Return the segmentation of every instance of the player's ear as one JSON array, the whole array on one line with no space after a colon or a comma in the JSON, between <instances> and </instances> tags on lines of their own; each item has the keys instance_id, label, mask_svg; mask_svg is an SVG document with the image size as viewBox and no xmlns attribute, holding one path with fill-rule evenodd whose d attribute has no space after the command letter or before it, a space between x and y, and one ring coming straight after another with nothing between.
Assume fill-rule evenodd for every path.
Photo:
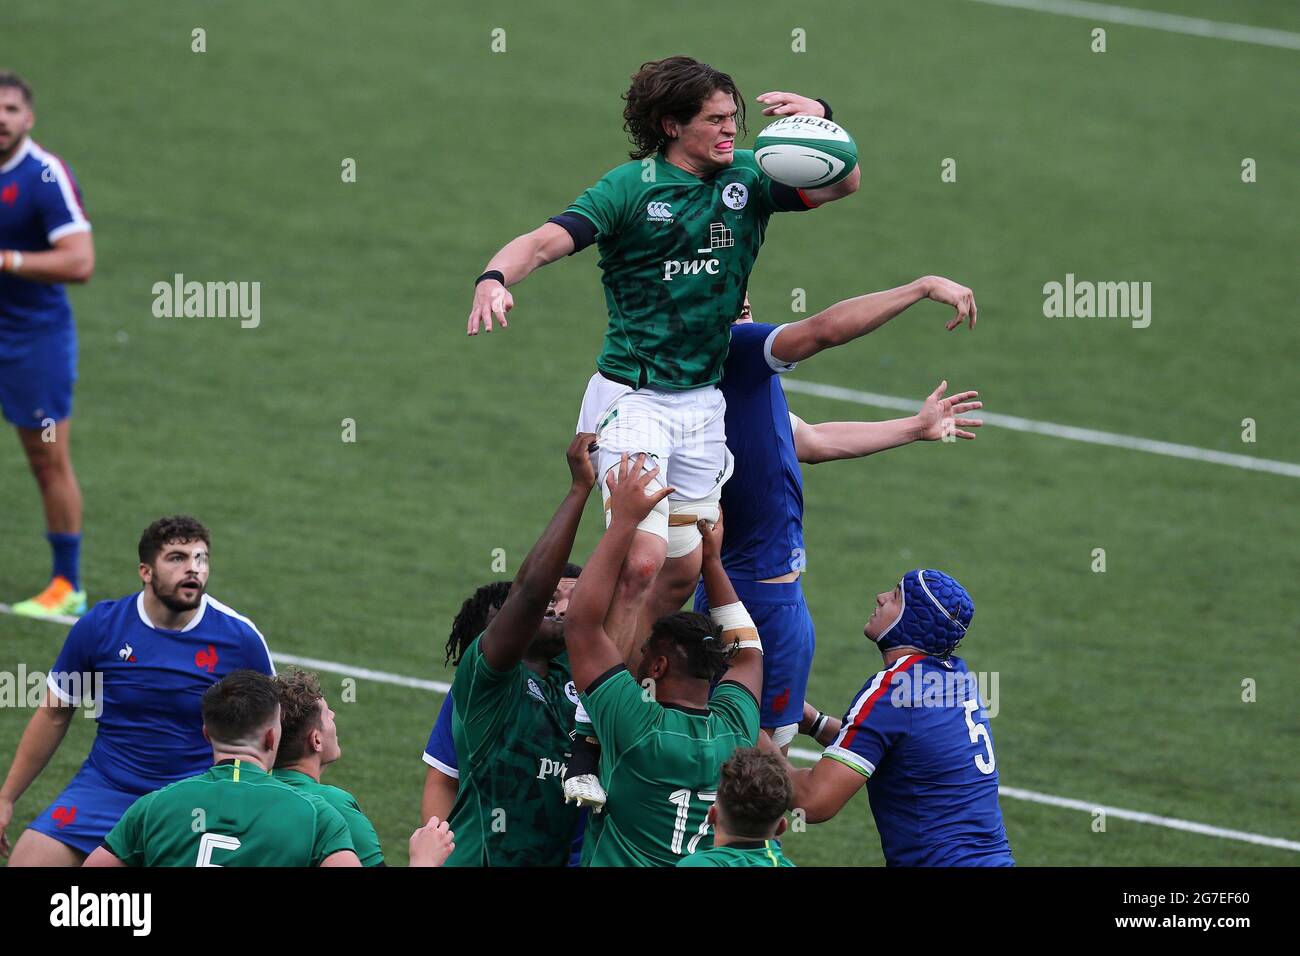
<instances>
[{"instance_id":1,"label":"player's ear","mask_svg":"<svg viewBox=\"0 0 1300 956\"><path fill-rule=\"evenodd\" d=\"M311 747L315 753L319 753L323 751L323 731L319 729L314 729L311 733L309 740Z\"/></svg>"},{"instance_id":2,"label":"player's ear","mask_svg":"<svg viewBox=\"0 0 1300 956\"><path fill-rule=\"evenodd\" d=\"M202 726L202 733L205 741L211 744L211 739L208 732L206 725Z\"/></svg>"},{"instance_id":3,"label":"player's ear","mask_svg":"<svg viewBox=\"0 0 1300 956\"><path fill-rule=\"evenodd\" d=\"M775 836L779 836L785 832L787 828L787 820L783 815L779 821L775 832Z\"/></svg>"},{"instance_id":4,"label":"player's ear","mask_svg":"<svg viewBox=\"0 0 1300 956\"><path fill-rule=\"evenodd\" d=\"M709 806L706 816L706 820L708 824L716 826L717 818L717 807L715 802Z\"/></svg>"}]
</instances>

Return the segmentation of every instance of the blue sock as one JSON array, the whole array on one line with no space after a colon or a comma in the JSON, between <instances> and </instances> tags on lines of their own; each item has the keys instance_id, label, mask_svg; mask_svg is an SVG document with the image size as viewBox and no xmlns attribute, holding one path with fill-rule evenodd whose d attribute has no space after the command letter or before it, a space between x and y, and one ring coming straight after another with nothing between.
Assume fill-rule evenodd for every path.
<instances>
[{"instance_id":1,"label":"blue sock","mask_svg":"<svg viewBox=\"0 0 1300 956\"><path fill-rule=\"evenodd\" d=\"M81 534L47 532L46 536L53 550L53 576L62 576L71 582L74 590L81 591L79 566Z\"/></svg>"}]
</instances>

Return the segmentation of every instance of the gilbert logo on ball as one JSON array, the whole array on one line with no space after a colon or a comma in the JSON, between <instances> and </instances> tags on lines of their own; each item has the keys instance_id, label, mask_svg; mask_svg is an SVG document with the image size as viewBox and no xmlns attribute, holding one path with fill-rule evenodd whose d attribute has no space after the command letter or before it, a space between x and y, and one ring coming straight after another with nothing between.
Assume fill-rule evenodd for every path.
<instances>
[{"instance_id":1,"label":"gilbert logo on ball","mask_svg":"<svg viewBox=\"0 0 1300 956\"><path fill-rule=\"evenodd\" d=\"M825 187L840 182L856 168L858 160L857 147L852 137L836 123L809 115L797 115L782 118L767 126L758 136L755 144L754 157L760 168L775 181L800 189Z\"/></svg>"}]
</instances>

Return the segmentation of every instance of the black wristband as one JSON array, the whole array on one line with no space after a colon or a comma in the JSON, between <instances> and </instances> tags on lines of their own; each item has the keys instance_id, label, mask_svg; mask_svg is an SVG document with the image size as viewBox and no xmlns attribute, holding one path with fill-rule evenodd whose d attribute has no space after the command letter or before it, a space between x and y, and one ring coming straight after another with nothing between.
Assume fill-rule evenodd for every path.
<instances>
[{"instance_id":1,"label":"black wristband","mask_svg":"<svg viewBox=\"0 0 1300 956\"><path fill-rule=\"evenodd\" d=\"M823 99L817 98L816 101L822 105L824 110L824 116L823 118L829 121L832 120L832 111L830 105Z\"/></svg>"},{"instance_id":2,"label":"black wristband","mask_svg":"<svg viewBox=\"0 0 1300 956\"><path fill-rule=\"evenodd\" d=\"M817 717L813 722L809 736L814 739L818 739L820 733L824 728L829 719L829 715L819 712Z\"/></svg>"},{"instance_id":3,"label":"black wristband","mask_svg":"<svg viewBox=\"0 0 1300 956\"><path fill-rule=\"evenodd\" d=\"M505 285L503 272L496 270L488 270L478 277L475 281L475 286L487 279L494 279L504 285Z\"/></svg>"}]
</instances>

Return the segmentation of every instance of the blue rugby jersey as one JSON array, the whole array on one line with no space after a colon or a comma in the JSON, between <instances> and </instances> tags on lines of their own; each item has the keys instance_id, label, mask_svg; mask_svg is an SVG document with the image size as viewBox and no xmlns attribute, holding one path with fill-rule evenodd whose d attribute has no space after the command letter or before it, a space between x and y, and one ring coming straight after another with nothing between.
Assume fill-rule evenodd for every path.
<instances>
[{"instance_id":1,"label":"blue rugby jersey","mask_svg":"<svg viewBox=\"0 0 1300 956\"><path fill-rule=\"evenodd\" d=\"M91 225L85 214L78 186L69 168L60 158L42 148L28 137L9 161L0 167L0 248L25 252L48 251L59 238L77 232L90 231ZM17 351L30 339L65 329L72 323L72 313L63 285L32 281L6 273L0 273L0 358Z\"/></svg>"},{"instance_id":2,"label":"blue rugby jersey","mask_svg":"<svg viewBox=\"0 0 1300 956\"><path fill-rule=\"evenodd\" d=\"M97 733L86 762L120 790L145 794L175 781L200 774L211 766L212 751L202 732L201 699L207 688L235 670L247 668L271 675L275 674L266 642L252 622L206 593L190 624L178 632L155 627L146 615L143 592L98 603L71 628L46 684L63 703L77 706L88 689L83 681L61 682L60 675L89 673L103 677Z\"/></svg>"},{"instance_id":3,"label":"blue rugby jersey","mask_svg":"<svg viewBox=\"0 0 1300 956\"><path fill-rule=\"evenodd\" d=\"M760 580L805 570L802 482L786 398L777 374L794 369L794 363L782 363L771 355L771 344L781 326L758 323L740 323L731 327L730 346L720 386L726 401L725 429L727 445L735 458L735 469L723 489L721 498L726 530L721 559L729 577L736 580Z\"/></svg>"},{"instance_id":4,"label":"blue rugby jersey","mask_svg":"<svg viewBox=\"0 0 1300 956\"><path fill-rule=\"evenodd\" d=\"M459 770L452 729L452 697L449 692L444 697L440 710L423 755L424 762L450 777L459 779Z\"/></svg>"},{"instance_id":5,"label":"blue rugby jersey","mask_svg":"<svg viewBox=\"0 0 1300 956\"><path fill-rule=\"evenodd\" d=\"M887 866L1014 866L998 801L998 776L989 721L983 714L976 681L961 658L940 659L922 654L907 655L871 678L854 699L835 742L824 751L822 759L835 759L868 777L867 788Z\"/></svg>"}]
</instances>

